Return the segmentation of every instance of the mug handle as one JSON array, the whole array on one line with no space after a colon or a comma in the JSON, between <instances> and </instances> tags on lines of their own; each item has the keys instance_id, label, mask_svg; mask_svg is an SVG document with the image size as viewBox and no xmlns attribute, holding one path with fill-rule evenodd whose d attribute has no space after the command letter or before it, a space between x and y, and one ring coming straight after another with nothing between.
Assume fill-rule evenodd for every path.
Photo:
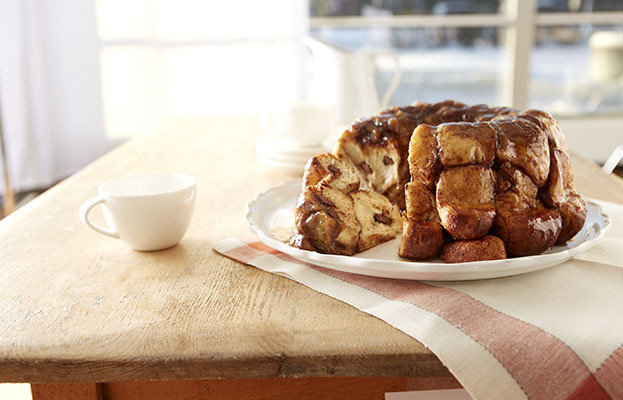
<instances>
[{"instance_id":1,"label":"mug handle","mask_svg":"<svg viewBox=\"0 0 623 400\"><path fill-rule=\"evenodd\" d=\"M395 71L389 86L383 95L381 101L381 107L386 108L392 95L393 95L397 88L401 79L402 73L399 60L397 56L394 52L390 51L382 51L376 52L373 55L374 58L386 56L392 58L395 64Z\"/></svg>"},{"instance_id":2,"label":"mug handle","mask_svg":"<svg viewBox=\"0 0 623 400\"><path fill-rule=\"evenodd\" d=\"M118 233L111 229L103 227L99 225L94 223L89 219L88 215L92 208L99 204L105 204L105 200L102 196L98 195L84 202L81 206L79 210L79 215L82 222L87 226L93 229L98 232L111 237L119 239Z\"/></svg>"}]
</instances>

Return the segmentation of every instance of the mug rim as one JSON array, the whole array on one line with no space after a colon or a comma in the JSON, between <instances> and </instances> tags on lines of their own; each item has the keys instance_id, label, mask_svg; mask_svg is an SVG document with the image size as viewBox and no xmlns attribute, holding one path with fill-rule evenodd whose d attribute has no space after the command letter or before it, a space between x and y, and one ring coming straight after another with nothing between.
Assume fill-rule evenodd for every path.
<instances>
[{"instance_id":1,"label":"mug rim","mask_svg":"<svg viewBox=\"0 0 623 400\"><path fill-rule=\"evenodd\" d=\"M190 175L181 173L150 173L148 174L126 175L114 178L101 183L98 187L98 194L106 197L117 198L140 198L157 197L176 194L183 191L187 190L196 186L196 178ZM180 179L181 178L183 183L181 187L173 190L162 191L154 193L142 194L123 194L115 193L114 191L106 190L106 186L121 181L129 179L134 179L152 177L157 177L155 176Z\"/></svg>"}]
</instances>

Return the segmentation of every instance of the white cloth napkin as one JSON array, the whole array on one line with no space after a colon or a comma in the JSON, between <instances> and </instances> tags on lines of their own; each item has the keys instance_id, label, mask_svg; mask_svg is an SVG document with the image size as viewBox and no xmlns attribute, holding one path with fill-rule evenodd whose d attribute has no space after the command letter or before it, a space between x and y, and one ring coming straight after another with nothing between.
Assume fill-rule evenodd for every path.
<instances>
[{"instance_id":1,"label":"white cloth napkin","mask_svg":"<svg viewBox=\"0 0 623 400\"><path fill-rule=\"evenodd\" d=\"M440 283L377 278L335 271L302 262L268 247L256 240L227 239L215 245L214 249L225 256L296 281L312 289L342 301L383 320L425 344L447 367L474 399L623 399L623 205L599 202L612 220L612 227L599 245L558 266L518 276L488 280Z\"/></svg>"}]
</instances>

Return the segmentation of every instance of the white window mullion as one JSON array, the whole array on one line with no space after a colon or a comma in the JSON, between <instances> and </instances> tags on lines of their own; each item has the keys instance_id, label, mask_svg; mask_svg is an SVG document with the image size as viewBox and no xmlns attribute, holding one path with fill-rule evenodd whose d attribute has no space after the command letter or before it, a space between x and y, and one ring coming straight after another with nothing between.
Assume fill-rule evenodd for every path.
<instances>
[{"instance_id":1,"label":"white window mullion","mask_svg":"<svg viewBox=\"0 0 623 400\"><path fill-rule=\"evenodd\" d=\"M534 40L534 35L536 16L536 0L509 0L507 3L507 12L509 17L515 22L507 31L507 36L506 46L509 53L507 74L505 82L505 103L519 109L524 109L528 107L529 103L530 62Z\"/></svg>"},{"instance_id":2,"label":"white window mullion","mask_svg":"<svg viewBox=\"0 0 623 400\"><path fill-rule=\"evenodd\" d=\"M575 13L571 12L555 13L542 13L537 15L537 25L542 26L584 24L618 24L623 23L623 12L618 12L609 11L605 12L581 12Z\"/></svg>"},{"instance_id":3,"label":"white window mullion","mask_svg":"<svg viewBox=\"0 0 623 400\"><path fill-rule=\"evenodd\" d=\"M402 15L380 16L341 16L319 17L311 17L309 21L310 28L316 28L331 27L335 28L372 27L411 28L415 27L419 28L426 27L438 28L451 27L455 28L460 27L481 27L485 26L498 27L504 27L509 25L513 22L506 15L498 14L450 14L446 15Z\"/></svg>"}]
</instances>

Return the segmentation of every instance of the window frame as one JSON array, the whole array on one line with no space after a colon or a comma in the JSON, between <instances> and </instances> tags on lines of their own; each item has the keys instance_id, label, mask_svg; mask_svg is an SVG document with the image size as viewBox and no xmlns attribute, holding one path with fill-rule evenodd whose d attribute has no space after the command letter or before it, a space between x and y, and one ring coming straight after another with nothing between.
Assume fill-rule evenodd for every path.
<instances>
[{"instance_id":1,"label":"window frame","mask_svg":"<svg viewBox=\"0 0 623 400\"><path fill-rule=\"evenodd\" d=\"M427 28L440 28L453 27L457 28L474 27L494 27L507 29L507 49L510 57L506 74L505 103L519 109L525 109L529 103L529 88L530 74L530 62L536 29L540 27L562 25L601 24L623 24L623 12L612 11L596 12L540 13L536 9L536 0L508 0L505 4L505 12L492 14L420 15L310 17L309 28L340 27L338 28L353 27Z\"/></svg>"}]
</instances>

